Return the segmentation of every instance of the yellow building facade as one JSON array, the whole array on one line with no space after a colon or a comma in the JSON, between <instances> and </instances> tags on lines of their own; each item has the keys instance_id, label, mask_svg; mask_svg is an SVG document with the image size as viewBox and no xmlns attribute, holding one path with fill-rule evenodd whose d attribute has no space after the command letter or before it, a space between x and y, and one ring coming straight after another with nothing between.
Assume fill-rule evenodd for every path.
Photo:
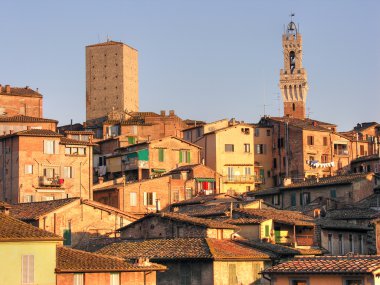
<instances>
[{"instance_id":1,"label":"yellow building facade","mask_svg":"<svg viewBox=\"0 0 380 285\"><path fill-rule=\"evenodd\" d=\"M220 188L220 193L227 193L232 195L254 190L259 178L254 175L254 145L253 126L246 124L231 124L230 126L209 132L195 142L198 145L202 147L201 161L207 166L222 174L222 178Z\"/></svg>"}]
</instances>

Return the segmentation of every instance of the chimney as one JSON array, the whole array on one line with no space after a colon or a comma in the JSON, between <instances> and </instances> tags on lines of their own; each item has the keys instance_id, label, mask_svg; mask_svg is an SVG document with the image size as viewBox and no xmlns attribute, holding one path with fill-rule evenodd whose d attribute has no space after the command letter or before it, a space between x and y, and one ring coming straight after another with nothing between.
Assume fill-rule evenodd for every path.
<instances>
[{"instance_id":1,"label":"chimney","mask_svg":"<svg viewBox=\"0 0 380 285\"><path fill-rule=\"evenodd\" d=\"M0 83L0 92L2 92L2 89L3 87Z\"/></svg>"},{"instance_id":2,"label":"chimney","mask_svg":"<svg viewBox=\"0 0 380 285\"><path fill-rule=\"evenodd\" d=\"M0 202L0 213L7 215L9 215L10 210L11 206L8 203L4 202Z\"/></svg>"},{"instance_id":3,"label":"chimney","mask_svg":"<svg viewBox=\"0 0 380 285\"><path fill-rule=\"evenodd\" d=\"M175 115L175 111L173 110L169 110L169 116L174 116Z\"/></svg>"},{"instance_id":4,"label":"chimney","mask_svg":"<svg viewBox=\"0 0 380 285\"><path fill-rule=\"evenodd\" d=\"M11 94L11 90L10 85L5 85L5 92L9 94L10 92Z\"/></svg>"},{"instance_id":5,"label":"chimney","mask_svg":"<svg viewBox=\"0 0 380 285\"><path fill-rule=\"evenodd\" d=\"M165 110L161 110L160 113L160 115L164 117L166 115L166 111Z\"/></svg>"},{"instance_id":6,"label":"chimney","mask_svg":"<svg viewBox=\"0 0 380 285\"><path fill-rule=\"evenodd\" d=\"M98 183L101 184L104 182L104 177L100 177L102 176L98 177Z\"/></svg>"}]
</instances>

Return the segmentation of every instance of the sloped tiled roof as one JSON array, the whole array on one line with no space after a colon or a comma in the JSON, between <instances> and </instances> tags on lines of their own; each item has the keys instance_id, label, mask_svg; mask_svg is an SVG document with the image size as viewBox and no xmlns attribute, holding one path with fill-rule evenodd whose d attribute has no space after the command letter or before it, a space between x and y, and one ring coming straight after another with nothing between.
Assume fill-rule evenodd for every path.
<instances>
[{"instance_id":1,"label":"sloped tiled roof","mask_svg":"<svg viewBox=\"0 0 380 285\"><path fill-rule=\"evenodd\" d=\"M22 220L34 220L38 219L42 216L47 214L80 199L81 198L69 198L65 199L59 199L55 200L38 202L22 203L12 205L10 212L11 216L17 219Z\"/></svg>"},{"instance_id":2,"label":"sloped tiled roof","mask_svg":"<svg viewBox=\"0 0 380 285\"><path fill-rule=\"evenodd\" d=\"M298 128L305 130L318 131L326 132L330 132L332 131L326 127L333 127L337 125L333 124L332 124L306 118L305 119L301 119L289 117L284 116L286 117L271 117L267 119L278 122L284 122L282 123L288 122L289 125Z\"/></svg>"},{"instance_id":3,"label":"sloped tiled roof","mask_svg":"<svg viewBox=\"0 0 380 285\"><path fill-rule=\"evenodd\" d=\"M115 243L105 247L98 251L99 253L104 254L113 255L124 258L132 258L145 257L157 260L180 259L202 259L225 260L235 260L239 259L252 260L252 259L259 260L268 259L274 256L274 255L268 253L237 242L232 240L222 240L207 238L176 238L172 239L155 239L136 241L126 241Z\"/></svg>"},{"instance_id":4,"label":"sloped tiled roof","mask_svg":"<svg viewBox=\"0 0 380 285\"><path fill-rule=\"evenodd\" d=\"M195 217L205 217L214 216L225 215L226 212L230 210L230 203L218 203L220 204L212 205L196 204L183 206L178 208L178 212L184 214Z\"/></svg>"},{"instance_id":5,"label":"sloped tiled roof","mask_svg":"<svg viewBox=\"0 0 380 285\"><path fill-rule=\"evenodd\" d=\"M187 223L191 224L208 228L221 229L235 229L239 228L233 225L221 222L208 219L205 219L199 218L177 213L166 213L160 212L162 213L151 213L136 221L119 229L119 231L123 231L122 230L131 226L136 223L138 223L145 219L148 219L154 217L158 217L162 219L168 220L172 220L180 222Z\"/></svg>"},{"instance_id":6,"label":"sloped tiled roof","mask_svg":"<svg viewBox=\"0 0 380 285\"><path fill-rule=\"evenodd\" d=\"M52 233L43 230L23 222L17 219L12 217L5 214L0 213L0 242L3 241L58 241L62 240L62 238Z\"/></svg>"},{"instance_id":7,"label":"sloped tiled roof","mask_svg":"<svg viewBox=\"0 0 380 285\"><path fill-rule=\"evenodd\" d=\"M0 116L0 122L35 122L39 123L43 122L50 123L58 123L58 121L52 119L48 119L44 118L27 116L21 115L14 115L16 116L6 117Z\"/></svg>"},{"instance_id":8,"label":"sloped tiled roof","mask_svg":"<svg viewBox=\"0 0 380 285\"><path fill-rule=\"evenodd\" d=\"M94 132L93 131L79 130L64 130L64 133L67 134L82 135L94 135Z\"/></svg>"},{"instance_id":9,"label":"sloped tiled roof","mask_svg":"<svg viewBox=\"0 0 380 285\"><path fill-rule=\"evenodd\" d=\"M314 179L308 179L304 181L298 183L294 183L287 186L281 187L281 190L310 187L310 188L315 187L320 187L329 185L350 184L356 181L363 179L365 179L368 174L369 176L369 173L355 173L353 174L341 175L319 178L318 180L313 178Z\"/></svg>"},{"instance_id":10,"label":"sloped tiled roof","mask_svg":"<svg viewBox=\"0 0 380 285\"><path fill-rule=\"evenodd\" d=\"M323 218L322 219L318 219L315 221L317 225L321 225L321 228L335 230L339 230L358 231L367 231L372 229L367 225L355 224L340 220L335 220Z\"/></svg>"},{"instance_id":11,"label":"sloped tiled roof","mask_svg":"<svg viewBox=\"0 0 380 285\"><path fill-rule=\"evenodd\" d=\"M234 209L233 215L238 214L239 216L254 217L270 219L273 219L275 222L280 223L292 225L298 225L313 226L315 225L314 220L310 217L303 214L299 212L283 210L271 209Z\"/></svg>"},{"instance_id":12,"label":"sloped tiled roof","mask_svg":"<svg viewBox=\"0 0 380 285\"><path fill-rule=\"evenodd\" d=\"M206 240L209 248L214 260L225 259L242 259L246 260L253 259L258 259L260 260L265 259L269 259L274 256L267 253L253 248L243 244L241 244L231 240L224 240L207 238Z\"/></svg>"},{"instance_id":13,"label":"sloped tiled roof","mask_svg":"<svg viewBox=\"0 0 380 285\"><path fill-rule=\"evenodd\" d=\"M372 256L331 256L303 258L297 258L266 269L262 272L267 273L280 273L303 274L315 274L338 273L370 273L380 268L380 256L370 255Z\"/></svg>"},{"instance_id":14,"label":"sloped tiled roof","mask_svg":"<svg viewBox=\"0 0 380 285\"><path fill-rule=\"evenodd\" d=\"M345 209L341 209L331 210L327 212L326 217L335 220L340 220L359 219L372 219L380 216L380 212L372 209L366 208L347 208Z\"/></svg>"},{"instance_id":15,"label":"sloped tiled roof","mask_svg":"<svg viewBox=\"0 0 380 285\"><path fill-rule=\"evenodd\" d=\"M28 87L10 87L10 93L7 93L6 90L6 86L1 86L0 84L0 95L22 96L33 97L37 97L42 98L42 95L36 91Z\"/></svg>"},{"instance_id":16,"label":"sloped tiled roof","mask_svg":"<svg viewBox=\"0 0 380 285\"><path fill-rule=\"evenodd\" d=\"M77 140L65 137L61 137L60 142L61 144L68 145L80 145L91 146L96 144L86 141Z\"/></svg>"},{"instance_id":17,"label":"sloped tiled roof","mask_svg":"<svg viewBox=\"0 0 380 285\"><path fill-rule=\"evenodd\" d=\"M109 40L108 40L105 42L99 43L86 46L86 48L89 47L96 47L105 46L120 45L124 45L130 47L132 49L136 50L136 49L122 42L115 41Z\"/></svg>"},{"instance_id":18,"label":"sloped tiled roof","mask_svg":"<svg viewBox=\"0 0 380 285\"><path fill-rule=\"evenodd\" d=\"M6 135L0 136L0 139L5 138L16 136L26 136L45 137L62 137L62 135L53 131L49 130L41 129L30 129L32 130L27 130L21 131Z\"/></svg>"},{"instance_id":19,"label":"sloped tiled roof","mask_svg":"<svg viewBox=\"0 0 380 285\"><path fill-rule=\"evenodd\" d=\"M378 154L374 154L372 155L362 156L355 159L350 162L353 163L357 163L366 161L379 160L380 160L380 156Z\"/></svg>"},{"instance_id":20,"label":"sloped tiled roof","mask_svg":"<svg viewBox=\"0 0 380 285\"><path fill-rule=\"evenodd\" d=\"M113 213L114 212L124 216L126 216L132 221L136 220L140 217L138 217L130 213L122 211L120 209L98 202L90 200L83 200L82 203L86 205L92 206L92 207Z\"/></svg>"},{"instance_id":21,"label":"sloped tiled roof","mask_svg":"<svg viewBox=\"0 0 380 285\"><path fill-rule=\"evenodd\" d=\"M57 247L56 272L58 273L81 272L109 272L142 271L151 271L164 270L167 268L165 266L154 263L143 264L139 265L135 263L131 263L126 261L122 258L115 257L82 251L60 246L61 247Z\"/></svg>"},{"instance_id":22,"label":"sloped tiled roof","mask_svg":"<svg viewBox=\"0 0 380 285\"><path fill-rule=\"evenodd\" d=\"M379 125L377 122L363 122L365 123L358 124L354 127L354 131L355 131L359 132L371 127L375 127Z\"/></svg>"},{"instance_id":23,"label":"sloped tiled roof","mask_svg":"<svg viewBox=\"0 0 380 285\"><path fill-rule=\"evenodd\" d=\"M153 259L211 259L212 257L205 239L201 238L175 238L173 239L153 239L137 241L125 241L117 243L114 243L101 249L98 252L102 254L106 254L120 257L128 259L134 258L145 257Z\"/></svg>"}]
</instances>

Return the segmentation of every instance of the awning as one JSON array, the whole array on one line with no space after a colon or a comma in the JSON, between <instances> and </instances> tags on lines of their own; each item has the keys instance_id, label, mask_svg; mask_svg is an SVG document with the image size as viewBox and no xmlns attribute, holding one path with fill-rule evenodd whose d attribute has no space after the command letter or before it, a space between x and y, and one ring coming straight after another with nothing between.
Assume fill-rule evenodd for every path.
<instances>
[{"instance_id":1,"label":"awning","mask_svg":"<svg viewBox=\"0 0 380 285\"><path fill-rule=\"evenodd\" d=\"M213 178L196 178L194 179L198 182L215 182L215 179Z\"/></svg>"},{"instance_id":2,"label":"awning","mask_svg":"<svg viewBox=\"0 0 380 285\"><path fill-rule=\"evenodd\" d=\"M152 169L152 172L159 173L163 173L167 171L164 169Z\"/></svg>"}]
</instances>

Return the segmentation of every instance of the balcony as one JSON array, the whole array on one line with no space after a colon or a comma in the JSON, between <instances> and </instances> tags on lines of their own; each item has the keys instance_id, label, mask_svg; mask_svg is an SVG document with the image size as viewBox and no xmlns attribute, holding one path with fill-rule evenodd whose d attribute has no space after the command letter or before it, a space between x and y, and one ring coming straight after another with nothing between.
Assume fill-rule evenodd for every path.
<instances>
[{"instance_id":1,"label":"balcony","mask_svg":"<svg viewBox=\"0 0 380 285\"><path fill-rule=\"evenodd\" d=\"M314 244L313 236L311 235L298 235L297 234L296 239L297 246L313 246Z\"/></svg>"},{"instance_id":2,"label":"balcony","mask_svg":"<svg viewBox=\"0 0 380 285\"><path fill-rule=\"evenodd\" d=\"M149 169L149 161L139 160L130 160L126 162L124 162L126 172L128 170L139 169L137 168L145 169Z\"/></svg>"},{"instance_id":3,"label":"balcony","mask_svg":"<svg viewBox=\"0 0 380 285\"><path fill-rule=\"evenodd\" d=\"M63 186L64 182L64 179L59 177L60 176L53 177L55 178L51 177L43 176L39 176L39 186L42 187L55 187L59 188Z\"/></svg>"},{"instance_id":4,"label":"balcony","mask_svg":"<svg viewBox=\"0 0 380 285\"><path fill-rule=\"evenodd\" d=\"M223 178L223 182L226 183L233 183L240 184L247 183L251 184L256 183L262 183L261 178L254 175L234 175L232 176L228 176Z\"/></svg>"}]
</instances>

